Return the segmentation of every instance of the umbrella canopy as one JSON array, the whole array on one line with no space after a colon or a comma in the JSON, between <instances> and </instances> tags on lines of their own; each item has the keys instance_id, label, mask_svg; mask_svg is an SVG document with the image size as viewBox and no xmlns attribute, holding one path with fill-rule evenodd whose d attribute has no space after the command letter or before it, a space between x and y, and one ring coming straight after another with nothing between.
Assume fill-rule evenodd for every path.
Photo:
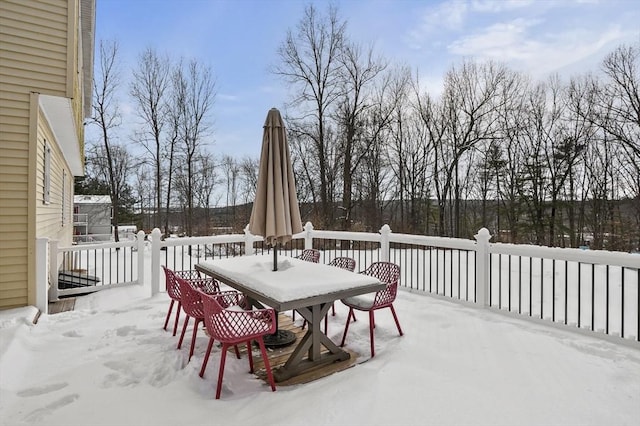
<instances>
[{"instance_id":1,"label":"umbrella canopy","mask_svg":"<svg viewBox=\"0 0 640 426\"><path fill-rule=\"evenodd\" d=\"M268 113L265 122L256 193L249 225L249 230L252 234L263 236L268 244L275 247L278 243L282 245L291 240L293 234L303 231L297 198L295 183L285 128L279 109L273 108Z\"/></svg>"}]
</instances>

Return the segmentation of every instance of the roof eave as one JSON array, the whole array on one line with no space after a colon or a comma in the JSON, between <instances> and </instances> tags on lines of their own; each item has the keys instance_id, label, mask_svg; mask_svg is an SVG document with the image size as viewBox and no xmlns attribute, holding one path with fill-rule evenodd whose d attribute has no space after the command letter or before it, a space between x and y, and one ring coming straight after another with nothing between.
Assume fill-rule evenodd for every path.
<instances>
[{"instance_id":1,"label":"roof eave","mask_svg":"<svg viewBox=\"0 0 640 426\"><path fill-rule=\"evenodd\" d=\"M56 140L69 167L71 172L75 176L83 176L84 174L82 155L80 148L81 145L78 136L71 99L61 97L46 95L39 95L39 103L44 115L47 120Z\"/></svg>"}]
</instances>

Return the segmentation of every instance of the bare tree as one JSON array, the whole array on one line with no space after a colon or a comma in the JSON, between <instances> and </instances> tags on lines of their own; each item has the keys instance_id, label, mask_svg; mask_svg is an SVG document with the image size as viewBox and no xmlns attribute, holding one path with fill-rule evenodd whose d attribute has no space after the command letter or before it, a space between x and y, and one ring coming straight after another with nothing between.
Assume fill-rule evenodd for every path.
<instances>
[{"instance_id":1,"label":"bare tree","mask_svg":"<svg viewBox=\"0 0 640 426\"><path fill-rule=\"evenodd\" d=\"M637 157L640 157L640 43L633 46L621 46L607 56L603 62L603 71L608 78L607 83L603 88L601 100L604 104L609 106L609 117L599 116L599 123L612 137L620 141L631 152Z\"/></svg>"},{"instance_id":2,"label":"bare tree","mask_svg":"<svg viewBox=\"0 0 640 426\"><path fill-rule=\"evenodd\" d=\"M330 110L340 93L340 57L344 39L346 24L338 18L337 10L333 7L329 7L326 16L319 15L314 5L307 5L295 32L288 30L284 43L277 49L280 61L272 70L292 86L295 94L289 105L295 109L287 117L288 125L297 133L294 141L300 148L310 146L310 150L304 150L303 157L317 164L317 178L320 182L318 192L321 209L321 224L330 225L332 218L332 186L330 180L332 162L331 153L332 149L331 145L335 140L330 138L328 121L330 117ZM305 156L313 153L312 159ZM315 178L308 183L314 184Z\"/></svg>"},{"instance_id":3,"label":"bare tree","mask_svg":"<svg viewBox=\"0 0 640 426\"><path fill-rule=\"evenodd\" d=\"M386 67L386 63L381 59L375 58L371 47L365 53L360 46L353 43L345 43L339 58L341 76L340 81L341 87L336 114L336 120L341 131L339 155L342 161L342 193L343 229L350 229L351 219L351 212L353 208L352 195L352 177L356 169L361 163L373 140L364 137L365 115L366 110L372 100L370 94L376 78Z\"/></svg>"},{"instance_id":4,"label":"bare tree","mask_svg":"<svg viewBox=\"0 0 640 426\"><path fill-rule=\"evenodd\" d=\"M242 203L248 203L254 200L257 184L259 164L259 159L245 156L241 161L239 166L240 176L242 183L241 187L242 199Z\"/></svg>"},{"instance_id":5,"label":"bare tree","mask_svg":"<svg viewBox=\"0 0 640 426\"><path fill-rule=\"evenodd\" d=\"M94 96L92 108L93 112L92 122L99 127L102 146L97 152L104 157L104 161L100 164L106 179L109 183L113 212L114 240L119 241L118 227L119 221L119 199L123 181L122 173L126 173L127 164L119 161L118 152L127 152L123 149L120 149L115 145L113 131L122 124L116 97L116 93L119 86L120 72L118 65L118 43L101 41L98 68L93 84L93 90Z\"/></svg>"},{"instance_id":6,"label":"bare tree","mask_svg":"<svg viewBox=\"0 0 640 426\"><path fill-rule=\"evenodd\" d=\"M175 73L175 90L181 93L177 96L183 101L180 105L178 136L178 148L182 157L186 173L185 191L186 211L186 235L192 235L193 229L194 187L196 175L195 164L196 156L200 147L206 143L206 138L211 130L210 114L215 98L215 83L211 68L203 65L197 61L192 60L187 67L179 66Z\"/></svg>"},{"instance_id":7,"label":"bare tree","mask_svg":"<svg viewBox=\"0 0 640 426\"><path fill-rule=\"evenodd\" d=\"M154 180L155 186L153 227L159 227L161 222L160 214L161 210L162 184L162 175L163 131L168 118L167 103L167 94L170 83L170 63L168 58L161 56L152 48L147 48L139 55L137 68L133 70L133 78L130 88L130 94L136 106L135 111L142 120L143 124L140 131L136 133L135 138L144 148L149 156L154 167Z\"/></svg>"},{"instance_id":8,"label":"bare tree","mask_svg":"<svg viewBox=\"0 0 640 426\"><path fill-rule=\"evenodd\" d=\"M155 188L153 184L153 172L144 162L134 169L134 175L133 188L136 194L138 204L142 222L142 227L147 230L151 230L154 225L152 219L150 212L153 211L154 206L153 201Z\"/></svg>"},{"instance_id":9,"label":"bare tree","mask_svg":"<svg viewBox=\"0 0 640 426\"><path fill-rule=\"evenodd\" d=\"M491 62L481 64L471 61L465 61L458 67L452 67L447 73L445 79L445 87L441 102L437 103L426 103L431 106L431 112L427 118L423 112L423 120L427 120L428 127L434 144L436 169L434 175L439 213L439 231L440 235L460 236L461 232L461 178L468 176L468 170L461 170L461 166L469 168L472 163L463 159L479 142L493 139L498 137L497 115L496 111L503 100L500 96L500 89L512 76L504 66ZM447 217L450 223L446 227Z\"/></svg>"},{"instance_id":10,"label":"bare tree","mask_svg":"<svg viewBox=\"0 0 640 426\"><path fill-rule=\"evenodd\" d=\"M213 157L210 153L199 153L193 158L196 164L193 169L197 177L191 181L194 186L192 191L196 204L204 213L204 226L201 226L199 235L209 235L209 224L211 223L210 208L212 204L212 197L214 189L219 184Z\"/></svg>"}]
</instances>

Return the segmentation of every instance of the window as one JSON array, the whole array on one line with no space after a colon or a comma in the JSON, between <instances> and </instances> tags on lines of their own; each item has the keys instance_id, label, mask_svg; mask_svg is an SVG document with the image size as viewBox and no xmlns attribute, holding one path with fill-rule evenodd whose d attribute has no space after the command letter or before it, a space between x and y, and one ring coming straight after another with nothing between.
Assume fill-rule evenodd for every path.
<instances>
[{"instance_id":1,"label":"window","mask_svg":"<svg viewBox=\"0 0 640 426\"><path fill-rule=\"evenodd\" d=\"M50 204L50 195L51 173L51 147L45 139L44 144L44 163L43 186L43 204Z\"/></svg>"}]
</instances>

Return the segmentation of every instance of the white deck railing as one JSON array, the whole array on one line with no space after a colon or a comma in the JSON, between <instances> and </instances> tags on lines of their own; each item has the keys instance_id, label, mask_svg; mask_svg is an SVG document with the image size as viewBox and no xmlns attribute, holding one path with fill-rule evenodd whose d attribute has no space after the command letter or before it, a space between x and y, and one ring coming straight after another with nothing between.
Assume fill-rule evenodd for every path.
<instances>
[{"instance_id":1,"label":"white deck railing","mask_svg":"<svg viewBox=\"0 0 640 426\"><path fill-rule=\"evenodd\" d=\"M356 259L358 271L376 261L389 261L399 264L402 272L400 286L415 291L425 292L459 302L492 309L499 312L551 323L571 329L638 343L640 324L638 284L640 280L640 255L627 253L542 247L538 246L491 243L489 232L484 228L471 240L392 233L387 224L377 233L314 230L309 222L303 230L281 249L283 255L296 255L305 248L317 248L322 252L321 262L327 263L336 256L348 256ZM145 284L152 296L165 287L160 265L179 270L193 269L200 260L267 252L262 238L249 233L202 237L161 239L161 232L156 229L149 235L139 232L135 241L86 246L58 247L55 242L39 241L39 252L50 252L49 271L40 271L39 276L48 276L51 285L48 292L49 300L115 286ZM59 269L100 279L95 285L67 284L65 289L59 286ZM46 297L46 284L38 286L40 298Z\"/></svg>"}]
</instances>

